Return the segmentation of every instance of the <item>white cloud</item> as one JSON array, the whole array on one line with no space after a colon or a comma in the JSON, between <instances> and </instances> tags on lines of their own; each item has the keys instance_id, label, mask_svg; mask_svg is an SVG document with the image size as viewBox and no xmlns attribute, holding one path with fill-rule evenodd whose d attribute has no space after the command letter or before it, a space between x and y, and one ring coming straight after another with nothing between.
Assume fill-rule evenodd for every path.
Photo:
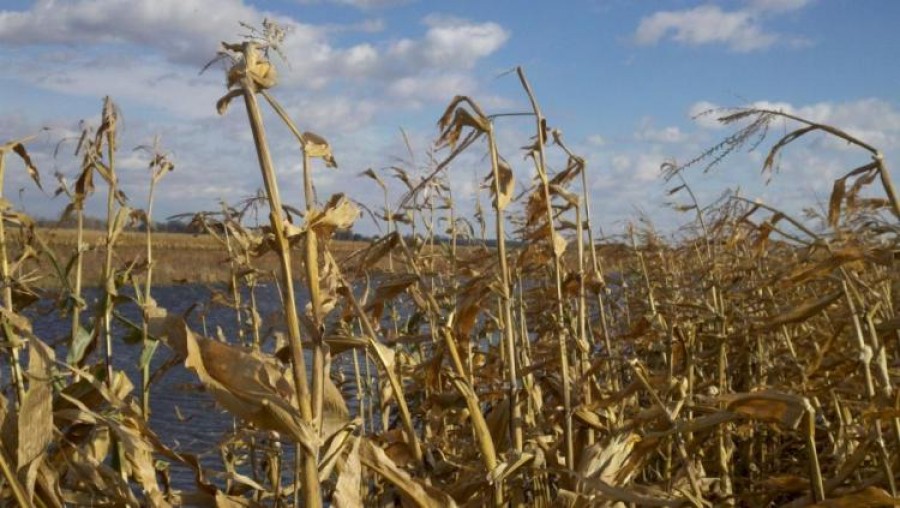
<instances>
[{"instance_id":1,"label":"white cloud","mask_svg":"<svg viewBox=\"0 0 900 508\"><path fill-rule=\"evenodd\" d=\"M600 190L615 188L641 190L646 190L646 185L659 179L661 163L666 160L666 156L658 150L652 150L648 152L618 151L606 156L588 156L589 167L597 169L592 172L593 188Z\"/></svg>"},{"instance_id":2,"label":"white cloud","mask_svg":"<svg viewBox=\"0 0 900 508\"><path fill-rule=\"evenodd\" d=\"M470 69L476 61L497 51L508 39L510 35L508 31L498 24L492 22L474 23L458 18L431 15L425 18L425 23L429 27L425 36L421 41L403 39L391 45L386 54L404 65L416 65L431 68Z\"/></svg>"},{"instance_id":3,"label":"white cloud","mask_svg":"<svg viewBox=\"0 0 900 508\"><path fill-rule=\"evenodd\" d=\"M345 5L365 10L385 8L411 3L414 0L326 0L330 3ZM297 0L302 4L314 4L321 3L321 0Z\"/></svg>"},{"instance_id":4,"label":"white cloud","mask_svg":"<svg viewBox=\"0 0 900 508\"><path fill-rule=\"evenodd\" d=\"M413 0L331 0L336 3L348 5L359 8L366 9L385 8L408 3Z\"/></svg>"},{"instance_id":5,"label":"white cloud","mask_svg":"<svg viewBox=\"0 0 900 508\"><path fill-rule=\"evenodd\" d=\"M636 43L643 45L653 45L668 37L677 42L690 45L701 45L713 43L724 43L734 50L743 52L765 48L772 45L778 39L775 35L764 32L749 12L744 11L726 12L714 5L705 5L683 11L669 11L657 12L641 20L635 35Z\"/></svg>"},{"instance_id":6,"label":"white cloud","mask_svg":"<svg viewBox=\"0 0 900 508\"><path fill-rule=\"evenodd\" d=\"M787 102L755 101L746 107L782 111L818 123L830 125L841 129L865 142L885 150L900 148L900 106L878 98L865 98L846 102L822 102L804 105L795 105ZM717 128L722 126L715 120L723 114L714 112L711 114L702 116L697 119L698 124L707 128ZM716 104L706 101L696 103L689 108L691 117L704 111L721 109ZM844 147L846 143L834 141L830 145Z\"/></svg>"},{"instance_id":7,"label":"white cloud","mask_svg":"<svg viewBox=\"0 0 900 508\"><path fill-rule=\"evenodd\" d=\"M301 96L290 96L282 98L282 103L291 105L288 110L292 117L302 119L303 124L322 134L333 132L351 133L370 123L382 106L368 99L352 99L347 97L327 95L317 96L310 96L305 94Z\"/></svg>"},{"instance_id":8,"label":"white cloud","mask_svg":"<svg viewBox=\"0 0 900 508\"><path fill-rule=\"evenodd\" d=\"M139 59L96 57L87 57L78 55L64 65L45 65L43 60L20 62L16 65L18 77L44 89L65 94L100 98L108 94L120 101L149 105L178 117L187 118L211 117L215 115L215 102L224 91L224 87L219 77L210 75L198 76L196 72L185 72L182 68L154 59Z\"/></svg>"},{"instance_id":9,"label":"white cloud","mask_svg":"<svg viewBox=\"0 0 900 508\"><path fill-rule=\"evenodd\" d=\"M160 214L215 208L219 198L234 202L260 186L251 139L238 102L224 118L215 117L215 100L225 92L224 79L218 67L198 76L199 69L214 55L220 40L235 39L241 30L237 21L258 23L267 13L242 0L77 0L67 1L38 0L22 11L0 10L0 54L7 64L7 78L16 81L16 85L50 92L54 102L77 96L98 99L109 94L122 106L124 115L120 182L137 207L143 204L147 175L140 154L123 153L161 133L164 147L173 153L177 171L166 178L158 202ZM317 175L316 182L322 196L359 187L348 175L385 161L399 152L386 153L385 132L395 131L396 114L430 103L442 105L457 93L479 94L480 84L474 67L505 45L510 33L497 23L431 16L403 40L383 36L384 23L377 20L347 25L308 25L289 17L268 15L291 29L283 47L290 64L278 62L280 81L275 93L302 130L313 130L331 142L342 169ZM303 195L296 177L297 146L278 120L267 114L270 141L287 197ZM40 167L70 171L72 164L70 152L56 162L50 155L63 130L54 131L31 149ZM66 125L65 134L72 135L78 118L46 118L29 131L11 115L3 116L15 125L0 123L0 132L27 133L44 124ZM28 201L39 215L52 216L60 202ZM27 184L21 175L11 172L10 185ZM484 104L503 102L501 97L484 95ZM355 32L351 45L341 41L348 31ZM424 126L423 133L433 129L433 117ZM79 101L79 111L84 115L85 101ZM377 2L359 2L375 8Z\"/></svg>"},{"instance_id":10,"label":"white cloud","mask_svg":"<svg viewBox=\"0 0 900 508\"><path fill-rule=\"evenodd\" d=\"M64 3L53 0L39 0L27 11L0 11L0 48L43 45L37 51L43 66L32 65L25 57L15 57L26 70L17 76L44 88L64 93L100 96L110 93L133 98L144 97L147 104L159 105L164 95L176 103L188 87L196 97L191 103L168 108L172 113L196 116L209 110L205 104L218 93L210 80L198 79L195 72L214 55L220 41L236 34L240 29L238 21L257 23L267 14L239 0L76 0ZM338 80L365 82L368 87L385 87L391 96L405 96L415 101L445 99L457 93L448 87L461 86L466 93L475 90L477 82L469 73L479 61L497 51L509 39L509 32L494 22L479 23L456 18L431 15L424 19L426 30L420 38L406 38L391 42L371 40L341 48L331 40L331 35L347 28L369 34L377 33L370 24L341 26L304 24L283 15L275 18L290 31L282 47L288 63L278 62L282 89L324 90ZM377 94L377 90L363 89L363 94Z\"/></svg>"},{"instance_id":11,"label":"white cloud","mask_svg":"<svg viewBox=\"0 0 900 508\"><path fill-rule=\"evenodd\" d=\"M721 107L709 101L700 101L695 103L689 108L688 115L696 124L703 128L713 130L720 129L724 127L717 119L720 115L715 111Z\"/></svg>"},{"instance_id":12,"label":"white cloud","mask_svg":"<svg viewBox=\"0 0 900 508\"><path fill-rule=\"evenodd\" d=\"M646 183L651 182L658 181L661 173L660 168L662 163L666 161L666 156L658 152L641 153L636 156L632 162L631 168L629 168L628 173L633 178L640 182Z\"/></svg>"},{"instance_id":13,"label":"white cloud","mask_svg":"<svg viewBox=\"0 0 900 508\"><path fill-rule=\"evenodd\" d=\"M602 146L606 144L606 140L603 135L594 134L587 137L586 141L588 145L594 147L598 147Z\"/></svg>"},{"instance_id":14,"label":"white cloud","mask_svg":"<svg viewBox=\"0 0 900 508\"><path fill-rule=\"evenodd\" d=\"M645 119L637 131L634 136L636 140L654 143L662 143L666 144L679 143L683 142L687 139L687 135L677 126L669 126L661 128L656 128L649 119Z\"/></svg>"},{"instance_id":15,"label":"white cloud","mask_svg":"<svg viewBox=\"0 0 900 508\"><path fill-rule=\"evenodd\" d=\"M239 20L255 24L263 17L262 13L238 0L156 0L152 1L90 0L63 1L49 0L37 0L28 11L0 11L0 43L17 46L52 43L63 44L95 44L128 43L156 48L173 61L201 65L213 55L221 38L236 32ZM298 31L315 31L309 26L296 26Z\"/></svg>"},{"instance_id":16,"label":"white cloud","mask_svg":"<svg viewBox=\"0 0 900 508\"><path fill-rule=\"evenodd\" d=\"M614 171L618 173L622 173L626 171L630 168L632 163L631 159L628 155L622 154L618 154L612 157L612 167Z\"/></svg>"},{"instance_id":17,"label":"white cloud","mask_svg":"<svg viewBox=\"0 0 900 508\"><path fill-rule=\"evenodd\" d=\"M758 12L787 12L799 10L805 7L811 3L811 0L749 0L747 8L750 10Z\"/></svg>"},{"instance_id":18,"label":"white cloud","mask_svg":"<svg viewBox=\"0 0 900 508\"><path fill-rule=\"evenodd\" d=\"M676 11L659 11L641 19L634 35L635 42L640 45L654 45L666 39L670 39L678 43L693 46L716 44L726 45L730 50L738 52L747 52L765 49L777 43L785 43L794 47L801 47L809 42L801 38L789 37L768 31L763 25L764 19L780 14L801 9L809 3L807 0L753 0L742 9L727 11L715 4L707 4L688 9Z\"/></svg>"},{"instance_id":19,"label":"white cloud","mask_svg":"<svg viewBox=\"0 0 900 508\"><path fill-rule=\"evenodd\" d=\"M436 75L422 76L410 76L398 79L389 85L388 90L394 97L418 103L425 101L448 101L457 94L467 95L472 93L476 88L476 81L468 75L456 73L445 73Z\"/></svg>"}]
</instances>

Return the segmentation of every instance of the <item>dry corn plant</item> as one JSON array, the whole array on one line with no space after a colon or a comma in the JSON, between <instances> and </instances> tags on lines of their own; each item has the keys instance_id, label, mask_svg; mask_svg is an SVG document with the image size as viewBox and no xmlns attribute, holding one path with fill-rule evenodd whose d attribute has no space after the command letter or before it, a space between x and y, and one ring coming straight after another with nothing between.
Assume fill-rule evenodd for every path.
<instances>
[{"instance_id":1,"label":"dry corn plant","mask_svg":"<svg viewBox=\"0 0 900 508\"><path fill-rule=\"evenodd\" d=\"M734 134L687 165L666 164L675 209L692 214L674 239L666 239L641 217L619 238L602 237L590 210L589 168L544 116L522 69L516 71L532 109L525 114L488 114L470 97L455 97L439 120L437 142L420 167L412 156L387 170L406 191L391 205L385 173L368 170L362 175L383 190L385 234L344 260L335 257L335 231L350 228L362 209L341 193L321 202L315 198L314 164L336 165L326 139L299 129L274 96L278 76L268 53L276 51L284 31L269 22L240 44L224 44L228 90L217 106L220 112L239 99L247 111L265 191L239 206L194 214L193 225L218 241L231 278L207 303L234 309L233 329L211 338L188 327L187 315L166 315L153 302L151 216L154 186L172 166L159 150L151 150L150 199L144 216L126 209L115 176L117 112L105 101L101 127L82 136L79 178L67 194L78 217L99 173L108 184L104 271L99 281L80 281L81 256L87 249L80 234L70 262L61 264L23 215L3 202L0 259L5 284L2 318L8 374L0 403L0 499L24 506L102 505L109 506L485 506L888 506L900 504L896 487L900 456L900 394L896 391L900 350L897 199L884 158L875 148L843 131L772 110L725 111L722 121L739 126ZM731 192L705 205L689 186L691 165L714 165L745 144L762 146L775 119L797 127L770 145L765 171L800 137L819 132L864 150L871 158L837 179L825 210L809 209L804 218ZM157 340L171 352L167 365L182 363L237 424L219 440L221 469L213 468L153 431L161 416L148 420L149 382L166 373L145 371ZM53 263L73 323L62 363L22 311L35 300L28 265L36 260ZM293 207L282 202L258 98L262 97L298 142L303 164L303 206ZM475 164L492 199L471 219L462 216L448 185L464 164ZM496 138L501 118L516 116L535 121L536 133L523 149L531 171L499 153ZM143 343L141 391L112 358L116 318ZM113 251L129 217L137 215L147 222L145 259L114 267ZM276 278L282 311L260 317L255 287L270 275L260 267L267 252L278 257ZM82 286L92 284L105 288L90 332L81 324ZM130 279L145 324L128 323L116 308ZM167 471L173 464L192 472L193 485L173 487ZM250 227L245 215L262 201L269 215L262 227ZM0 158L14 152L37 174L21 142L3 145Z\"/></svg>"}]
</instances>

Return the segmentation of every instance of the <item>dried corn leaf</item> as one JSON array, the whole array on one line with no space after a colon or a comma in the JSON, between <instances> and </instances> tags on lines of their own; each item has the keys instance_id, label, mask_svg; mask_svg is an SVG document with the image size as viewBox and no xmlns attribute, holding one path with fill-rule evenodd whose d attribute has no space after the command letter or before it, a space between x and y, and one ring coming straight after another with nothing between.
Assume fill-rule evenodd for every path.
<instances>
[{"instance_id":1,"label":"dried corn leaf","mask_svg":"<svg viewBox=\"0 0 900 508\"><path fill-rule=\"evenodd\" d=\"M774 329L783 325L804 321L820 313L830 305L842 297L843 291L837 291L819 298L806 301L798 305L792 305L790 309L783 313L766 319L757 325L760 330L769 330Z\"/></svg>"},{"instance_id":2,"label":"dried corn leaf","mask_svg":"<svg viewBox=\"0 0 900 508\"><path fill-rule=\"evenodd\" d=\"M361 176L365 176L375 181L378 185L380 187L384 190L386 189L386 186L382 179L378 176L372 168L370 168L358 174Z\"/></svg>"},{"instance_id":3,"label":"dried corn leaf","mask_svg":"<svg viewBox=\"0 0 900 508\"><path fill-rule=\"evenodd\" d=\"M379 321L385 305L418 281L418 277L414 274L397 274L389 276L382 280L376 290L372 300L365 308L366 312L371 312L377 322Z\"/></svg>"},{"instance_id":4,"label":"dried corn leaf","mask_svg":"<svg viewBox=\"0 0 900 508\"><path fill-rule=\"evenodd\" d=\"M43 190L38 169L34 164L23 143L21 142L16 142L11 147L12 151L18 155L22 160L29 175L38 187L39 189ZM5 147L0 148L0 152L2 152Z\"/></svg>"},{"instance_id":5,"label":"dried corn leaf","mask_svg":"<svg viewBox=\"0 0 900 508\"><path fill-rule=\"evenodd\" d=\"M564 253L568 245L568 241L561 234L554 232L553 235L553 249L555 257L561 257Z\"/></svg>"},{"instance_id":6,"label":"dried corn leaf","mask_svg":"<svg viewBox=\"0 0 900 508\"><path fill-rule=\"evenodd\" d=\"M436 488L429 486L410 477L408 473L402 470L385 454L384 450L365 438L360 438L359 457L362 465L379 475L396 488L405 501L424 508L447 508L456 506L456 502L450 496Z\"/></svg>"},{"instance_id":7,"label":"dried corn leaf","mask_svg":"<svg viewBox=\"0 0 900 508\"><path fill-rule=\"evenodd\" d=\"M310 212L306 220L305 229L314 231L320 238L330 238L333 233L336 229L347 229L353 224L360 215L360 209L343 194L335 194L329 200L323 209Z\"/></svg>"},{"instance_id":8,"label":"dried corn leaf","mask_svg":"<svg viewBox=\"0 0 900 508\"><path fill-rule=\"evenodd\" d=\"M577 421L588 427L598 430L604 431L607 430L607 425L603 422L598 414L583 407L579 407L573 414L573 418Z\"/></svg>"},{"instance_id":9,"label":"dried corn leaf","mask_svg":"<svg viewBox=\"0 0 900 508\"><path fill-rule=\"evenodd\" d=\"M765 479L761 485L768 490L783 492L799 493L810 490L810 482L808 478L795 475L781 475Z\"/></svg>"},{"instance_id":10,"label":"dried corn leaf","mask_svg":"<svg viewBox=\"0 0 900 508\"><path fill-rule=\"evenodd\" d=\"M493 202L495 209L502 211L508 206L512 199L515 188L515 182L513 172L511 167L504 159L499 159L497 169L498 181L494 183L494 173L489 174L486 180L491 181L491 192L494 197Z\"/></svg>"},{"instance_id":11,"label":"dried corn leaf","mask_svg":"<svg viewBox=\"0 0 900 508\"><path fill-rule=\"evenodd\" d=\"M227 71L227 87L232 88L240 86L245 77L248 78L255 89L267 89L273 87L277 82L277 71L274 66L262 55L256 45L252 44L244 53L246 60L242 58ZM226 49L237 50L243 50L243 46L225 45Z\"/></svg>"},{"instance_id":12,"label":"dried corn leaf","mask_svg":"<svg viewBox=\"0 0 900 508\"><path fill-rule=\"evenodd\" d=\"M599 480L606 484L614 486L621 486L627 484L635 470L633 466L634 462L641 459L640 454L633 454L635 444L641 441L640 436L633 432L628 432L612 436L604 442L599 442L587 448L582 455L576 470L583 481L593 479ZM579 488L579 492L585 493L590 491Z\"/></svg>"},{"instance_id":13,"label":"dried corn leaf","mask_svg":"<svg viewBox=\"0 0 900 508\"><path fill-rule=\"evenodd\" d=\"M304 145L303 146L305 154L309 157L321 158L325 162L327 167L333 168L337 167L330 145L325 139L317 134L310 132L304 132L302 135Z\"/></svg>"},{"instance_id":14,"label":"dried corn leaf","mask_svg":"<svg viewBox=\"0 0 900 508\"><path fill-rule=\"evenodd\" d=\"M334 508L352 508L363 506L363 502L360 495L361 478L361 464L359 451L361 439L353 436L351 446L347 448L345 453L338 465L338 475L331 501Z\"/></svg>"},{"instance_id":15,"label":"dried corn leaf","mask_svg":"<svg viewBox=\"0 0 900 508\"><path fill-rule=\"evenodd\" d=\"M493 471L497 466L497 460L496 449L487 423L481 411L478 398L474 391L467 381L454 375L451 380L459 393L465 398L471 423L472 430L475 435L485 465L485 469L489 472Z\"/></svg>"},{"instance_id":16,"label":"dried corn leaf","mask_svg":"<svg viewBox=\"0 0 900 508\"><path fill-rule=\"evenodd\" d=\"M133 416L129 415L122 417L120 421L108 420L124 452L126 460L132 476L141 486L154 507L164 507L171 506L165 499L157 481L155 463L152 453L154 449L153 445L145 439L140 425Z\"/></svg>"},{"instance_id":17,"label":"dried corn leaf","mask_svg":"<svg viewBox=\"0 0 900 508\"><path fill-rule=\"evenodd\" d=\"M576 194L566 189L562 185L551 184L549 188L551 195L556 195L562 197L566 202L569 207L575 207L579 206L580 201L580 197Z\"/></svg>"},{"instance_id":18,"label":"dried corn leaf","mask_svg":"<svg viewBox=\"0 0 900 508\"><path fill-rule=\"evenodd\" d=\"M792 270L783 281L782 286L788 287L797 285L811 280L823 275L828 274L844 265L865 259L872 253L868 252L864 249L856 246L843 247L845 248L835 249L828 257L823 260L814 262L801 264Z\"/></svg>"},{"instance_id":19,"label":"dried corn leaf","mask_svg":"<svg viewBox=\"0 0 900 508\"><path fill-rule=\"evenodd\" d=\"M760 421L779 424L791 429L796 429L804 417L811 413L812 408L806 398L801 396L777 392L765 391L724 396L723 400L727 401L727 409L744 417Z\"/></svg>"},{"instance_id":20,"label":"dried corn leaf","mask_svg":"<svg viewBox=\"0 0 900 508\"><path fill-rule=\"evenodd\" d=\"M595 494L588 499L588 504L578 505L579 506L597 506L599 501L629 503L643 507L682 507L690 504L688 499L676 497L659 490L647 487L642 488L635 485L626 488L610 485L597 478L592 478L583 481L583 487L588 489ZM588 496L580 495L582 500ZM599 506L609 506L609 504L602 504ZM611 506L621 506L615 504Z\"/></svg>"},{"instance_id":21,"label":"dried corn leaf","mask_svg":"<svg viewBox=\"0 0 900 508\"><path fill-rule=\"evenodd\" d=\"M864 508L889 507L900 505L900 498L896 498L892 496L885 490L874 486L870 486L856 492L829 499L809 506L812 508Z\"/></svg>"},{"instance_id":22,"label":"dried corn leaf","mask_svg":"<svg viewBox=\"0 0 900 508\"><path fill-rule=\"evenodd\" d=\"M357 269L360 272L373 267L382 259L394 250L399 245L399 235L396 231L372 242L368 248L363 253Z\"/></svg>"},{"instance_id":23,"label":"dried corn leaf","mask_svg":"<svg viewBox=\"0 0 900 508\"><path fill-rule=\"evenodd\" d=\"M490 430L491 439L497 448L502 450L506 448L509 442L509 436L510 401L507 397L497 402L485 418L487 425Z\"/></svg>"},{"instance_id":24,"label":"dried corn leaf","mask_svg":"<svg viewBox=\"0 0 900 508\"><path fill-rule=\"evenodd\" d=\"M832 227L837 227L841 213L841 206L845 196L846 190L846 178L841 178L836 180L835 180L829 201L828 216L828 224Z\"/></svg>"},{"instance_id":25,"label":"dried corn leaf","mask_svg":"<svg viewBox=\"0 0 900 508\"><path fill-rule=\"evenodd\" d=\"M26 478L25 488L29 497L34 495L37 468L53 438L52 376L51 367L55 359L54 351L34 337L29 343L29 364L27 374L29 385L21 404L18 414L16 457L18 473Z\"/></svg>"},{"instance_id":26,"label":"dried corn leaf","mask_svg":"<svg viewBox=\"0 0 900 508\"><path fill-rule=\"evenodd\" d=\"M326 376L324 385L323 404L323 426L322 433L323 437L327 439L332 434L350 421L350 413L344 395L331 378Z\"/></svg>"},{"instance_id":27,"label":"dried corn leaf","mask_svg":"<svg viewBox=\"0 0 900 508\"><path fill-rule=\"evenodd\" d=\"M217 490L214 497L215 508L248 508L256 506L252 501L238 496L231 496Z\"/></svg>"},{"instance_id":28,"label":"dried corn leaf","mask_svg":"<svg viewBox=\"0 0 900 508\"><path fill-rule=\"evenodd\" d=\"M477 109L477 106L468 97L462 96L456 96L447 107L438 124L442 131L437 142L439 146L448 146L452 149L455 148L461 136L463 130L467 127L473 129L477 136L488 131L490 127L490 122ZM461 105L465 103L477 110L474 113L473 113Z\"/></svg>"},{"instance_id":29,"label":"dried corn leaf","mask_svg":"<svg viewBox=\"0 0 900 508\"><path fill-rule=\"evenodd\" d=\"M379 365L382 365L386 369L393 371L396 359L396 354L393 349L373 339L370 339L369 344L373 349L374 354L379 360Z\"/></svg>"},{"instance_id":30,"label":"dried corn leaf","mask_svg":"<svg viewBox=\"0 0 900 508\"><path fill-rule=\"evenodd\" d=\"M296 407L296 396L290 377L275 358L258 352L251 352L216 341L196 336L187 326L181 318L168 318L164 333L159 338L185 358L185 367L192 369L221 406L236 416L253 423L259 427L284 433L309 449L318 447L320 440L316 431L304 424Z\"/></svg>"}]
</instances>

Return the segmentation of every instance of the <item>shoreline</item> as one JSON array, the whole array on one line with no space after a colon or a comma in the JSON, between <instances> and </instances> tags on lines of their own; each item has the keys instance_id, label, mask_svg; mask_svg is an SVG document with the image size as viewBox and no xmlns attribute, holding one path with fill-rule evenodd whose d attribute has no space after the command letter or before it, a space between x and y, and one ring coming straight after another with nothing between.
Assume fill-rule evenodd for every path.
<instances>
[{"instance_id":1,"label":"shoreline","mask_svg":"<svg viewBox=\"0 0 900 508\"><path fill-rule=\"evenodd\" d=\"M165 286L187 284L205 284L228 283L232 280L228 254L225 248L214 238L206 234L172 233L153 233L153 286ZM105 231L85 230L82 279L84 288L103 286L102 273L105 256L104 247ZM76 231L65 229L37 229L36 233L46 244L59 264L61 270L65 270L75 255L76 243ZM114 265L118 271L133 263L139 264L147 258L144 232L123 232L116 244L114 254ZM40 253L37 258L29 260L24 266L25 272L37 273L37 278L31 284L34 288L47 289L58 289L62 286L48 258ZM368 242L334 240L331 248L333 254L339 263L358 250L367 246ZM254 267L265 272L278 270L278 258L272 251L254 259ZM293 276L298 279L303 277L302 263L293 263ZM20 242L13 236L10 242L13 257L18 254Z\"/></svg>"}]
</instances>

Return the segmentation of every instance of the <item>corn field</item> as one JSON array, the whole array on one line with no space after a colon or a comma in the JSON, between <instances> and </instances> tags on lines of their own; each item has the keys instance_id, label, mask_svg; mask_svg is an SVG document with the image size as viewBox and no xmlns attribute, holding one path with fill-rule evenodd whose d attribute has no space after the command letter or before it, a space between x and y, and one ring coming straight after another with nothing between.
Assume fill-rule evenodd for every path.
<instances>
[{"instance_id":1,"label":"corn field","mask_svg":"<svg viewBox=\"0 0 900 508\"><path fill-rule=\"evenodd\" d=\"M108 226L101 236L102 265L97 280L83 278L84 230L79 226L69 247L50 246L32 220L3 199L0 226L2 393L0 397L0 499L9 506L572 506L895 506L900 465L900 270L900 203L881 151L839 129L773 110L741 109L712 112L735 133L686 164L668 163L662 170L685 221L677 242L666 240L647 223L636 222L614 249L597 233L588 192L594 168L568 147L559 129L545 116L523 69L516 69L535 132L520 154L499 154L497 132L510 119L484 111L472 97L455 96L438 120L439 133L428 170L393 167L391 176L367 170L358 182L384 194L384 209L372 212L387 232L348 256L334 256L334 232L352 227L364 209L342 193L317 202L313 171L338 164L326 139L299 127L278 101L275 58L283 32L269 22L245 40L222 46L227 89L215 106L221 115L247 115L264 192L243 204L192 214L192 227L215 241L227 263L231 281L216 296L234 313L235 335L208 336L154 300L153 228L145 228L144 252L122 264L115 251L130 223L152 224L154 196L177 165L158 143L147 147L149 200L135 209L119 189L116 168L120 111L106 98L98 127L84 129L75 153L80 171L71 182L59 174L57 193L69 199L65 214L82 223L87 199L105 202ZM709 169L746 144L768 149L763 171L773 171L777 158L802 136L836 137L859 153L860 164L835 181L826 211L800 217L729 191L712 204L699 203L688 181L699 165ZM235 432L220 443L222 461L213 469L156 432L150 395L159 377L149 368L155 354L186 368L233 420ZM295 137L303 166L304 199L294 206L282 197L266 130L285 128ZM479 159L491 202L467 219L456 207L449 183L462 154ZM34 333L28 307L48 298L71 325L67 339L56 347ZM0 146L0 190L8 162L19 159L38 186L42 183L23 138ZM137 345L125 345L113 325L125 300L141 308ZM260 314L256 297L260 284L277 284L282 309L272 328ZM142 349L136 376L117 369L113 359L125 347ZM192 472L191 486L173 486L166 472L173 463ZM250 204L261 210L265 225L251 228L246 218ZM791 127L774 141L767 127L777 120ZM402 180L404 193L390 197L387 176ZM83 294L87 287L101 287L102 297L90 306ZM275 269L260 269L263 255L276 256ZM276 123L264 124L262 109L272 109ZM54 279L57 290L38 289L46 277ZM505 156L528 161L514 169Z\"/></svg>"}]
</instances>

